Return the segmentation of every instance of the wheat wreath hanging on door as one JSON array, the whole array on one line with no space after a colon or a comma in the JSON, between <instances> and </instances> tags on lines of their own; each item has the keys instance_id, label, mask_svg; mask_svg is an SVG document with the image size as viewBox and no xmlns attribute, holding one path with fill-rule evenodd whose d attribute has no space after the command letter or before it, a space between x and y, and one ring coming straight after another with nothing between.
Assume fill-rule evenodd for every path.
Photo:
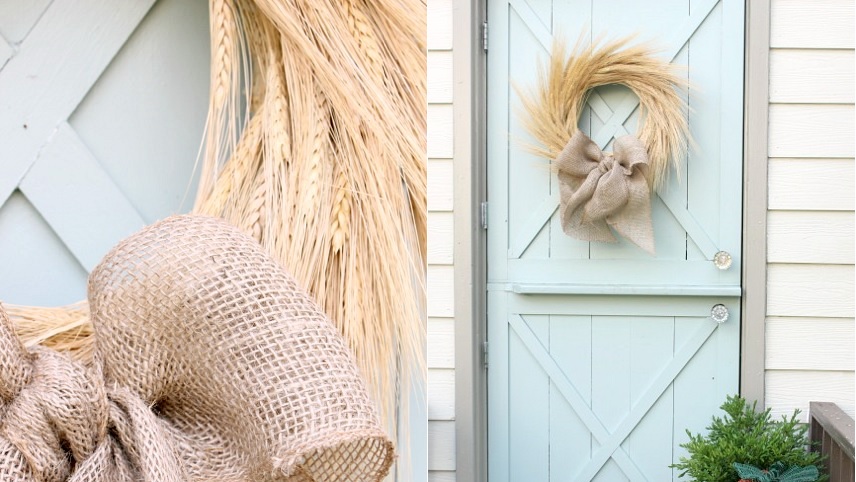
<instances>
[{"instance_id":1,"label":"wheat wreath hanging on door","mask_svg":"<svg viewBox=\"0 0 856 482\"><path fill-rule=\"evenodd\" d=\"M543 146L534 149L536 154L552 161L557 172L560 189L560 216L563 230L568 236L587 241L616 242L615 237L610 228L649 253L655 254L650 202L651 189L664 185L670 169L679 170L681 159L686 150L688 134L685 103L678 92L687 86L686 80L680 77L678 67L654 57L654 50L645 45L628 46L632 38L625 38L602 44L599 40L586 47L579 40L569 56L562 40L554 43L548 67L539 73L539 82L535 92L521 94L525 127ZM613 153L604 152L578 128L579 119L591 89L608 84L626 85L639 99L640 126L635 136L626 135L615 139Z\"/></svg>"}]
</instances>

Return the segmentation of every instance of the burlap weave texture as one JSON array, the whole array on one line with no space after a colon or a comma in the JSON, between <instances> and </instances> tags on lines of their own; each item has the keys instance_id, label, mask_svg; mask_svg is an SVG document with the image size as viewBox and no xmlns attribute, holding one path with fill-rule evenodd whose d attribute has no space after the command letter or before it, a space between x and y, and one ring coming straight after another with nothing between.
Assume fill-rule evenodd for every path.
<instances>
[{"instance_id":1,"label":"burlap weave texture","mask_svg":"<svg viewBox=\"0 0 856 482\"><path fill-rule=\"evenodd\" d=\"M376 481L384 478L393 460L393 447L383 432L352 355L337 330L303 290L252 239L222 221L202 216L176 216L152 225L117 245L90 275L89 300L96 339L95 360L87 367L49 349L24 350L0 306L0 480L97 482L274 481Z\"/></svg>"},{"instance_id":2,"label":"burlap weave texture","mask_svg":"<svg viewBox=\"0 0 856 482\"><path fill-rule=\"evenodd\" d=\"M649 159L645 146L636 138L629 135L621 136L614 141L614 153L605 153L588 137L579 130L571 138L555 160L558 175L560 192L560 217L563 230L567 235L584 241L617 242L610 227L651 255L655 254L655 249L651 216L650 191L646 177Z\"/></svg>"}]
</instances>

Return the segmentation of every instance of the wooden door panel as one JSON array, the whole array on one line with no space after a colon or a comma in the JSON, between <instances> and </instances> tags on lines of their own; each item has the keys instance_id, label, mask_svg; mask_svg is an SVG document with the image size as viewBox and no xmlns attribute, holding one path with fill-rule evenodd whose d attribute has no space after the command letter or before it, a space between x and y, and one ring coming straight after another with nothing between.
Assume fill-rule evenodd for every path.
<instances>
[{"instance_id":1,"label":"wooden door panel","mask_svg":"<svg viewBox=\"0 0 856 482\"><path fill-rule=\"evenodd\" d=\"M0 122L0 233L0 302L54 306L84 299L87 274L116 242L152 221L189 208L190 203L181 201L186 192L192 198L192 174L206 115L209 51L206 0L144 0L119 4L104 0L14 2L0 6Z\"/></svg>"},{"instance_id":2,"label":"wooden door panel","mask_svg":"<svg viewBox=\"0 0 856 482\"><path fill-rule=\"evenodd\" d=\"M737 348L731 341L738 328L737 323L716 325L704 314L693 316L634 315L621 313L665 313L669 307L660 300L651 297L627 302L611 300L622 305L616 310L600 310L619 313L605 315L545 315L514 312L525 304L508 303L507 325L495 326L491 334L491 357L500 356L498 371L506 375L507 402L505 415L493 413L492 431L507 420L499 431L508 435L505 441L493 439L491 468L497 480L669 480L674 476L668 465L672 463L676 445L687 440L684 430L702 431L720 401L720 394L732 385L737 363ZM497 293L490 296L516 298L521 296ZM572 297L559 301L573 306L576 300ZM739 310L739 302L728 303L730 310ZM574 311L591 311L584 305ZM688 311L679 307L678 312L684 315ZM633 307L640 302L649 306Z\"/></svg>"},{"instance_id":3,"label":"wooden door panel","mask_svg":"<svg viewBox=\"0 0 856 482\"><path fill-rule=\"evenodd\" d=\"M742 134L742 66L743 2L735 0L666 0L655 2L498 0L489 2L488 109L488 337L489 476L491 481L546 480L656 481L677 479L668 465L679 458L686 428L700 432L724 396L737 390L739 355ZM688 119L695 145L667 185L651 195L657 255L651 257L629 242L589 243L567 237L562 231L558 219L558 183L548 161L532 155L527 146L535 142L522 128L519 96L512 86L528 89L536 84L538 63L546 61L555 35L563 34L571 44L582 31L612 38L634 33L663 47L661 58L683 66L693 89L684 94L689 108ZM578 126L606 151L615 137L637 131L638 99L623 86L606 86L591 93ZM731 319L718 325L709 316L715 304L726 305ZM733 257L731 269L719 270L711 260L722 249Z\"/></svg>"}]
</instances>

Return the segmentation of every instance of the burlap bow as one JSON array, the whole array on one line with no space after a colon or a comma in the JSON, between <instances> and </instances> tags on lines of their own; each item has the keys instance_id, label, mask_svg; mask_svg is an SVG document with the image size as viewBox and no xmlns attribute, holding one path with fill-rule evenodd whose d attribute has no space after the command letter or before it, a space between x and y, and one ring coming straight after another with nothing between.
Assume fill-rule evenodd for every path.
<instances>
[{"instance_id":1,"label":"burlap bow","mask_svg":"<svg viewBox=\"0 0 856 482\"><path fill-rule=\"evenodd\" d=\"M637 138L627 135L614 140L614 153L603 153L594 142L578 130L556 158L560 191L560 212L562 228L567 235L586 241L616 242L616 238L610 230L610 226L624 237L652 255L655 251L651 218L650 193L646 175L648 160L646 148Z\"/></svg>"},{"instance_id":2,"label":"burlap bow","mask_svg":"<svg viewBox=\"0 0 856 482\"><path fill-rule=\"evenodd\" d=\"M52 482L321 481L380 481L388 471L393 457L392 445L382 430L352 356L336 329L287 273L263 253L257 243L223 222L212 218L184 216L164 220L125 240L108 255L89 277L89 298L96 339L95 363L87 367L47 348L26 351L17 338L4 311L0 309L0 480Z\"/></svg>"}]
</instances>

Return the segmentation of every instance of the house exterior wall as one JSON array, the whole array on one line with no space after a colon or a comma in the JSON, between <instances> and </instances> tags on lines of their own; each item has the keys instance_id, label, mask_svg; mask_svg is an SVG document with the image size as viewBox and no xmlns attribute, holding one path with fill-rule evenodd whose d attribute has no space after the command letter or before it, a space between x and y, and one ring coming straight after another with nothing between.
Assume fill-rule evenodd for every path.
<instances>
[{"instance_id":1,"label":"house exterior wall","mask_svg":"<svg viewBox=\"0 0 856 482\"><path fill-rule=\"evenodd\" d=\"M765 403L778 416L800 408L806 418L809 400L833 401L854 416L854 187L854 0L772 0L769 75L767 290L765 341ZM428 347L429 481L455 481L454 324L454 264L453 253L456 240L453 230L453 77L452 0L428 0L428 203L429 215L428 320Z\"/></svg>"},{"instance_id":2,"label":"house exterior wall","mask_svg":"<svg viewBox=\"0 0 856 482\"><path fill-rule=\"evenodd\" d=\"M429 482L451 482L455 480L455 450L454 335L453 182L452 25L452 0L429 0L427 5L428 21L428 148L428 298L427 360L428 364L428 456Z\"/></svg>"},{"instance_id":3,"label":"house exterior wall","mask_svg":"<svg viewBox=\"0 0 856 482\"><path fill-rule=\"evenodd\" d=\"M854 21L853 0L772 0L771 5L769 83L767 289L765 402L777 414L791 413L797 407L806 417L810 400L834 402L853 417L854 411Z\"/></svg>"}]
</instances>

